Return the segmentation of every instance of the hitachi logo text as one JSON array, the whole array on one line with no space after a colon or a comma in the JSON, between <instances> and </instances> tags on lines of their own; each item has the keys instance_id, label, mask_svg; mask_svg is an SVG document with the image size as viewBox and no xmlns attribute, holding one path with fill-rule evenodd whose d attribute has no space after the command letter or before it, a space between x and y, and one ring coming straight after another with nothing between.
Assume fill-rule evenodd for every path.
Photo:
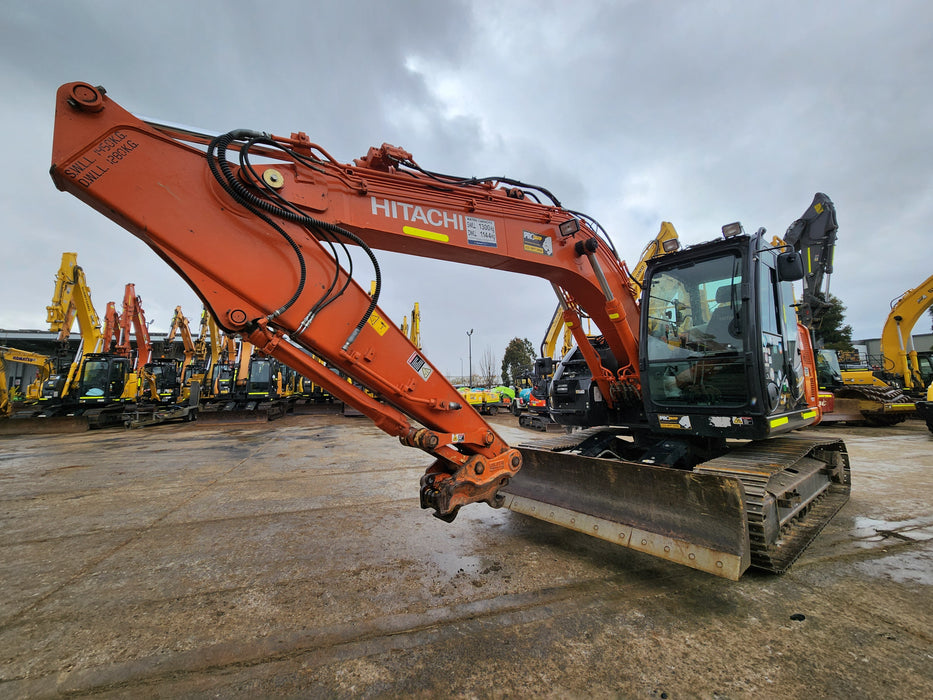
<instances>
[{"instance_id":1,"label":"hitachi logo text","mask_svg":"<svg viewBox=\"0 0 933 700\"><path fill-rule=\"evenodd\" d=\"M372 214L414 223L420 223L427 226L465 231L464 215L433 208L426 209L417 205L385 199L381 199L371 196Z\"/></svg>"}]
</instances>

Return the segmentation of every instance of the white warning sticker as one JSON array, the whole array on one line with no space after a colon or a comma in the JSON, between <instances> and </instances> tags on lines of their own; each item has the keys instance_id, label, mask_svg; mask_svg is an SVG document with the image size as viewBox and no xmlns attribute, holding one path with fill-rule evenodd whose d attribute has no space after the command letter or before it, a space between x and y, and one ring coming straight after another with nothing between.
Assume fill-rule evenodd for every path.
<instances>
[{"instance_id":1,"label":"white warning sticker","mask_svg":"<svg viewBox=\"0 0 933 700\"><path fill-rule=\"evenodd\" d=\"M423 380L427 381L433 373L433 370L424 358L423 358L417 353L413 353L407 362Z\"/></svg>"}]
</instances>

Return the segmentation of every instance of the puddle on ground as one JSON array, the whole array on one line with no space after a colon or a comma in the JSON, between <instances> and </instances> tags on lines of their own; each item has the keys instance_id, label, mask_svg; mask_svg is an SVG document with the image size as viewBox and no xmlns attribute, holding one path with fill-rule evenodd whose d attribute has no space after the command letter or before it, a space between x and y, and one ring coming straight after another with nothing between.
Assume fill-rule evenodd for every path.
<instances>
[{"instance_id":1,"label":"puddle on ground","mask_svg":"<svg viewBox=\"0 0 933 700\"><path fill-rule=\"evenodd\" d=\"M436 551L431 553L431 560L439 568L442 573L451 578L455 576L459 573L474 574L478 572L482 567L482 560L479 556L461 555L451 552L446 552Z\"/></svg>"},{"instance_id":2,"label":"puddle on ground","mask_svg":"<svg viewBox=\"0 0 933 700\"><path fill-rule=\"evenodd\" d=\"M899 521L891 521L860 516L853 519L853 539L856 545L864 549L880 549L933 541L933 517L927 516ZM911 547L907 546L873 559L858 562L853 564L858 570L867 575L900 583L915 583L925 585L933 585L933 553L928 546Z\"/></svg>"},{"instance_id":3,"label":"puddle on ground","mask_svg":"<svg viewBox=\"0 0 933 700\"><path fill-rule=\"evenodd\" d=\"M884 542L890 544L906 542L921 542L933 540L933 517L924 517L901 521L889 521L859 516L854 518L853 538L861 547L872 548L878 543Z\"/></svg>"},{"instance_id":4,"label":"puddle on ground","mask_svg":"<svg viewBox=\"0 0 933 700\"><path fill-rule=\"evenodd\" d=\"M857 569L867 575L877 578L883 578L899 583L915 583L925 585L933 585L933 553L920 550L912 550L889 555L878 559L858 562L854 565Z\"/></svg>"}]
</instances>

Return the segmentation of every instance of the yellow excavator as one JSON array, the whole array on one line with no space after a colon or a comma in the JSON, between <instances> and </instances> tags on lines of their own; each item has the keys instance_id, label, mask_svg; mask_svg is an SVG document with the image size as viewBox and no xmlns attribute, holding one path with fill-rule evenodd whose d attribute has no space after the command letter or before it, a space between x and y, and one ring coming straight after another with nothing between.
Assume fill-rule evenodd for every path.
<instances>
[{"instance_id":1,"label":"yellow excavator","mask_svg":"<svg viewBox=\"0 0 933 700\"><path fill-rule=\"evenodd\" d=\"M4 346L0 346L0 417L8 417L14 413L17 401L22 401L26 407L34 407L38 402L43 384L51 376L54 366L52 358L37 353ZM34 380L23 389L21 385L16 383L16 379L8 374L16 364L28 365L37 368Z\"/></svg>"},{"instance_id":2,"label":"yellow excavator","mask_svg":"<svg viewBox=\"0 0 933 700\"><path fill-rule=\"evenodd\" d=\"M64 252L56 277L51 302L47 307L47 319L51 333L58 333L58 340L64 345L69 339L76 320L81 338L76 354L65 372L50 374L44 382L34 410L17 411L16 430L22 433L47 433L80 431L102 426L108 418L115 418L114 424L119 423L123 400L135 400L136 382L130 380L133 371L131 358L110 351L120 343L121 321L113 304L109 304L104 328L91 299L91 293L84 271L77 263L77 253Z\"/></svg>"},{"instance_id":3,"label":"yellow excavator","mask_svg":"<svg viewBox=\"0 0 933 700\"><path fill-rule=\"evenodd\" d=\"M865 423L872 425L893 425L916 416L918 412L916 402L924 400L927 388L933 381L933 369L929 353L915 350L911 331L916 323L933 304L933 275L917 287L906 291L891 301L891 310L882 329L880 357L861 358L831 350L820 350L817 357L821 386L821 398L824 409L824 422L842 421Z\"/></svg>"},{"instance_id":4,"label":"yellow excavator","mask_svg":"<svg viewBox=\"0 0 933 700\"><path fill-rule=\"evenodd\" d=\"M66 347L76 320L81 339L76 353L66 369L60 372L51 372L43 382L36 404L16 412L11 429L21 434L71 432L87 430L89 426L88 417L79 414L77 397L80 392L80 377L85 358L104 351L104 337L99 316L94 307L84 271L77 263L77 253L64 252L56 275L51 301L47 308L47 320L51 332L56 334L62 346Z\"/></svg>"},{"instance_id":5,"label":"yellow excavator","mask_svg":"<svg viewBox=\"0 0 933 700\"><path fill-rule=\"evenodd\" d=\"M151 357L141 371L142 382L139 399L134 406L129 406L124 413L124 424L128 427L141 427L171 422L195 420L198 414L203 369L200 374L193 373L199 350L191 335L187 319L177 305L159 357ZM175 336L180 333L184 350L184 360L165 355L170 352Z\"/></svg>"},{"instance_id":6,"label":"yellow excavator","mask_svg":"<svg viewBox=\"0 0 933 700\"><path fill-rule=\"evenodd\" d=\"M415 302L411 314L411 323L408 336L412 343L418 350L422 350L421 335L421 321L420 306L419 302Z\"/></svg>"},{"instance_id":7,"label":"yellow excavator","mask_svg":"<svg viewBox=\"0 0 933 700\"><path fill-rule=\"evenodd\" d=\"M925 393L925 388L933 379L928 375L929 369L928 359L925 365L920 359L921 355L913 345L912 331L916 323L933 305L933 274L918 287L908 290L891 302L891 310L882 331L881 350L883 361L883 376L904 388L910 395L917 396Z\"/></svg>"},{"instance_id":8,"label":"yellow excavator","mask_svg":"<svg viewBox=\"0 0 933 700\"><path fill-rule=\"evenodd\" d=\"M58 340L63 343L68 342L74 322L77 320L81 340L78 351L60 385L53 395L43 397L49 408L60 405L71 392L72 387L81 365L81 360L84 354L99 353L103 351L104 338L99 317L91 299L91 293L83 268L77 265L77 253L66 252L62 254L60 267L55 277L55 283L51 303L47 308L47 322L52 333L58 333Z\"/></svg>"}]
</instances>

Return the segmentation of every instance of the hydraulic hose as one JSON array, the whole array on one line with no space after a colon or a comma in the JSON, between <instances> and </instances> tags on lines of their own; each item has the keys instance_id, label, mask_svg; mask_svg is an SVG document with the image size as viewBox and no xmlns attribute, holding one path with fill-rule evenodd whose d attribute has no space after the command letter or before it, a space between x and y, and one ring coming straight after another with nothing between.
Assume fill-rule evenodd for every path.
<instances>
[{"instance_id":1,"label":"hydraulic hose","mask_svg":"<svg viewBox=\"0 0 933 700\"><path fill-rule=\"evenodd\" d=\"M299 247L288 233L262 212L267 212L292 223L308 228L317 228L348 239L360 247L368 256L373 266L375 278L375 290L366 311L353 330L344 345L344 350L355 340L375 309L381 289L381 271L376 258L369 246L355 234L332 223L315 219L299 212L282 207L267 199L258 196L237 179L225 155L230 143L241 140L266 143L289 153L266 134L250 130L241 129L229 132L213 139L209 145L207 155L209 167L213 176L228 194L271 226L285 238L295 252L300 264L300 281L297 290L287 302L268 318L274 318L292 306L302 293L305 284L306 266ZM338 294L320 305L318 311L343 293L342 289Z\"/></svg>"}]
</instances>

